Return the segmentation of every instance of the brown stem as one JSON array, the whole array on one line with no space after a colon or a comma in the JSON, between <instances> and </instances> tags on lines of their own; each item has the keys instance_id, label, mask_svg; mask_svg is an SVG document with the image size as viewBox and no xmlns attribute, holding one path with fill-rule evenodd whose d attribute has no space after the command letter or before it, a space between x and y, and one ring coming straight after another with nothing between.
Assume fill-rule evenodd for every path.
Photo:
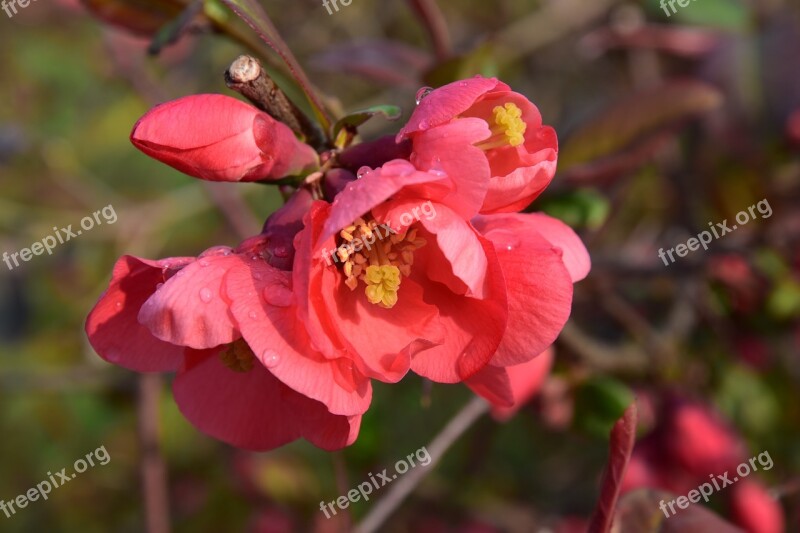
<instances>
[{"instance_id":1,"label":"brown stem","mask_svg":"<svg viewBox=\"0 0 800 533\"><path fill-rule=\"evenodd\" d=\"M378 529L400 505L419 483L431 472L433 468L457 439L476 421L489 409L488 403L479 397L474 397L442 430L425 448L431 458L430 464L409 471L397 480L391 487L388 494L378 502L356 528L354 533L372 533Z\"/></svg>"},{"instance_id":2,"label":"brown stem","mask_svg":"<svg viewBox=\"0 0 800 533\"><path fill-rule=\"evenodd\" d=\"M170 533L170 519L166 469L161 452L159 442L158 415L158 402L161 386L161 377L156 374L144 374L139 377L138 415L138 431L141 450L140 467L143 499L145 511L146 531L150 533Z\"/></svg>"},{"instance_id":3,"label":"brown stem","mask_svg":"<svg viewBox=\"0 0 800 533\"><path fill-rule=\"evenodd\" d=\"M275 119L287 125L297 134L305 137L311 145L319 150L326 148L327 143L322 133L306 116L303 112L292 103L278 86L269 76L256 58L248 55L242 55L233 61L225 73L225 81L227 86L243 95L257 107L267 113Z\"/></svg>"}]
</instances>

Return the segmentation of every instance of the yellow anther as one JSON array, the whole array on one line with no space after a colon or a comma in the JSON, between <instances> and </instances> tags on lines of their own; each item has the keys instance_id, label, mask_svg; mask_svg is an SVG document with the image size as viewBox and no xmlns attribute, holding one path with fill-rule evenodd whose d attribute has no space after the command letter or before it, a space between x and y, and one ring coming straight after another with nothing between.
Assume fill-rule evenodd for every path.
<instances>
[{"instance_id":1,"label":"yellow anther","mask_svg":"<svg viewBox=\"0 0 800 533\"><path fill-rule=\"evenodd\" d=\"M371 265L366 269L365 280L367 284L365 293L370 303L379 305L386 308L392 308L397 302L398 298L397 293L400 283L400 274L398 266L388 265L379 266Z\"/></svg>"},{"instance_id":2,"label":"yellow anther","mask_svg":"<svg viewBox=\"0 0 800 533\"><path fill-rule=\"evenodd\" d=\"M496 125L502 127L508 143L512 146L517 146L524 143L524 134L528 125L522 119L522 112L520 108L513 103L508 102L503 106L496 106L493 110Z\"/></svg>"},{"instance_id":3,"label":"yellow anther","mask_svg":"<svg viewBox=\"0 0 800 533\"><path fill-rule=\"evenodd\" d=\"M509 102L505 104L496 106L492 109L494 125L489 124L492 136L478 144L477 146L485 150L510 146L515 147L521 145L525 142L524 134L528 126L522 118L522 111L515 103Z\"/></svg>"},{"instance_id":4,"label":"yellow anther","mask_svg":"<svg viewBox=\"0 0 800 533\"><path fill-rule=\"evenodd\" d=\"M419 237L416 229L398 233L381 230L383 226L373 219L358 218L351 225L340 230L339 235L341 246L337 248L336 255L341 262L341 271L345 279L344 283L351 290L355 290L363 281L368 301L385 308L392 308L398 302L398 293L403 276L410 276L415 250L425 245L425 240Z\"/></svg>"},{"instance_id":5,"label":"yellow anther","mask_svg":"<svg viewBox=\"0 0 800 533\"><path fill-rule=\"evenodd\" d=\"M250 348L243 339L239 339L230 345L223 351L219 355L220 359L225 366L233 371L243 373L249 372L253 368L255 360L255 356Z\"/></svg>"}]
</instances>

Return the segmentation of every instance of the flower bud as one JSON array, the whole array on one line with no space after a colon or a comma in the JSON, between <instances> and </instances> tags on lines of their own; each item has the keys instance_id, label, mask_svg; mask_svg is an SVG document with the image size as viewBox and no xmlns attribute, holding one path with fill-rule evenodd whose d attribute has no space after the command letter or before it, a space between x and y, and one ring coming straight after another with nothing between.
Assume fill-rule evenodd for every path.
<instances>
[{"instance_id":1,"label":"flower bud","mask_svg":"<svg viewBox=\"0 0 800 533\"><path fill-rule=\"evenodd\" d=\"M210 181L254 181L276 179L299 173L318 164L317 155L312 148L298 141L290 129L254 107L236 99L221 95L205 94L185 97L159 105L148 112L135 125L131 134L131 142L144 153L191 176Z\"/></svg>"}]
</instances>

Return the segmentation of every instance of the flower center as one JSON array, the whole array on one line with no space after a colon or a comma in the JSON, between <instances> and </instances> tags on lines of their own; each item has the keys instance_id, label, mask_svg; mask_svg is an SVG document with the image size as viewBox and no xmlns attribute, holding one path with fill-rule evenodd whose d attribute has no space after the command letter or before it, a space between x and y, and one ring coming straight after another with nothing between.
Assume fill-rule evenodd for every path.
<instances>
[{"instance_id":1,"label":"flower center","mask_svg":"<svg viewBox=\"0 0 800 533\"><path fill-rule=\"evenodd\" d=\"M527 128L527 125L522 118L522 111L516 104L509 102L502 106L497 106L493 108L494 125L490 127L492 136L476 145L481 149L486 150L508 146L516 147L524 143L524 134Z\"/></svg>"},{"instance_id":2,"label":"flower center","mask_svg":"<svg viewBox=\"0 0 800 533\"><path fill-rule=\"evenodd\" d=\"M250 371L254 367L255 356L251 349L243 339L239 339L229 345L226 349L219 354L220 359L226 367L235 372L245 373Z\"/></svg>"},{"instance_id":3,"label":"flower center","mask_svg":"<svg viewBox=\"0 0 800 533\"><path fill-rule=\"evenodd\" d=\"M409 276L413 262L413 252L426 244L425 240L417 237L417 229L406 229L401 235L390 229L388 224L380 225L374 220L366 221L359 217L353 224L341 230L340 235L343 241L342 245L337 249L336 254L343 264L343 271L346 278L345 283L351 290L355 290L361 280L365 285L365 293L369 302L385 308L391 308L397 303L399 289L403 276Z\"/></svg>"}]
</instances>

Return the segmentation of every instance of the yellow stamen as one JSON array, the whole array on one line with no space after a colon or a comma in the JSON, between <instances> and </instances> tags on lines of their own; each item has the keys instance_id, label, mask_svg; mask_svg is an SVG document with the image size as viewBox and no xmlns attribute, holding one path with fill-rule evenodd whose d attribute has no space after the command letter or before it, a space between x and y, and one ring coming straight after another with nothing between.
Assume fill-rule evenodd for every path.
<instances>
[{"instance_id":1,"label":"yellow stamen","mask_svg":"<svg viewBox=\"0 0 800 533\"><path fill-rule=\"evenodd\" d=\"M374 220L366 221L360 217L351 225L340 231L341 243L347 245L339 248L337 254L342 262L342 271L345 277L345 285L352 290L356 289L361 281L365 286L365 295L370 303L386 308L391 308L397 303L402 277L410 275L414 251L426 244L424 239L417 237L417 230L412 230L401 233L392 233L382 227Z\"/></svg>"},{"instance_id":2,"label":"yellow stamen","mask_svg":"<svg viewBox=\"0 0 800 533\"><path fill-rule=\"evenodd\" d=\"M493 107L494 124L491 128L492 136L478 144L477 146L485 150L507 146L517 147L525 142L524 134L528 126L522 118L522 111L516 104L509 102L502 106Z\"/></svg>"},{"instance_id":3,"label":"yellow stamen","mask_svg":"<svg viewBox=\"0 0 800 533\"><path fill-rule=\"evenodd\" d=\"M219 356L222 362L225 366L233 371L243 373L249 372L254 367L255 356L250 348L243 339L239 339L233 343L225 350L220 352Z\"/></svg>"},{"instance_id":4,"label":"yellow stamen","mask_svg":"<svg viewBox=\"0 0 800 533\"><path fill-rule=\"evenodd\" d=\"M365 293L370 303L379 305L386 308L390 308L397 302L398 298L397 293L399 289L400 281L400 272L397 266L390 265L376 266L372 265L367 268L365 279L367 285Z\"/></svg>"}]
</instances>

